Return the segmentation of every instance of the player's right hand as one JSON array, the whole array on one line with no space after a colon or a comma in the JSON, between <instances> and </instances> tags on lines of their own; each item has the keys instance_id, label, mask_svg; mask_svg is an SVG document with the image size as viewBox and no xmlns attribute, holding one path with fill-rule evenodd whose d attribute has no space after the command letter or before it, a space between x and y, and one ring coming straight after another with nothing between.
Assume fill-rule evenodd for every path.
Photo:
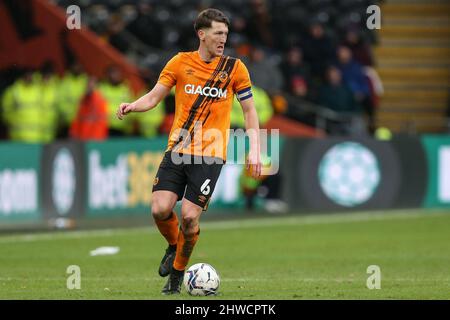
<instances>
[{"instance_id":1,"label":"player's right hand","mask_svg":"<svg viewBox=\"0 0 450 320\"><path fill-rule=\"evenodd\" d=\"M246 161L246 170L248 170L253 178L259 178L261 174L262 167L261 158L259 152L255 152L252 150L250 150L249 154Z\"/></svg>"},{"instance_id":2,"label":"player's right hand","mask_svg":"<svg viewBox=\"0 0 450 320\"><path fill-rule=\"evenodd\" d=\"M130 113L130 112L134 111L134 105L131 103L121 103L118 109L116 114L119 119L122 120L126 114Z\"/></svg>"}]
</instances>

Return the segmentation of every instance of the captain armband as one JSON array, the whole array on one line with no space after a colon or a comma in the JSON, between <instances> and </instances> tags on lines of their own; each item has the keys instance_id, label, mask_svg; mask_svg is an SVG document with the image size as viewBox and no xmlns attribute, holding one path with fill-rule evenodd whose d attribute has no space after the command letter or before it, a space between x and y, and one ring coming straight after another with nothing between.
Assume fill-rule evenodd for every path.
<instances>
[{"instance_id":1,"label":"captain armband","mask_svg":"<svg viewBox=\"0 0 450 320\"><path fill-rule=\"evenodd\" d=\"M251 87L249 87L237 92L236 95L239 102L243 101L253 96L252 95Z\"/></svg>"}]
</instances>

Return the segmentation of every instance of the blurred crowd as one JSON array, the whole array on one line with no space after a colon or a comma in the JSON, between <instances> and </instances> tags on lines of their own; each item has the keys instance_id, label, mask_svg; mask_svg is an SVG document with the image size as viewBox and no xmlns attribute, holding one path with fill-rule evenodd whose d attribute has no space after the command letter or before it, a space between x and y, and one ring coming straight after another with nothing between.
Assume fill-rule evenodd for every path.
<instances>
[{"instance_id":1,"label":"blurred crowd","mask_svg":"<svg viewBox=\"0 0 450 320\"><path fill-rule=\"evenodd\" d=\"M241 59L246 63L252 79L254 96L261 124L267 123L274 114L281 114L302 123L317 127L331 134L372 134L374 130L374 116L383 87L375 71L372 49L377 40L374 31L366 29L367 7L378 1L362 0L244 0L199 1L195 0L80 0L83 23L121 52L137 65L150 90L167 60L178 51L196 50L199 43L191 25L199 11L207 7L215 7L225 12L232 19L226 53ZM38 70L23 70L18 78L3 90L1 98L0 115L3 137L16 141L49 142L57 138L104 139L113 136L137 136L152 137L169 132L174 114L174 98L171 93L155 110L137 116L131 115L121 122L114 116L120 102L132 101L144 92L134 96L119 67L111 65L102 79L96 79L83 72L82 66L75 61L67 69L63 76L56 75L51 64L47 63ZM232 127L244 127L244 122L239 105L235 100L231 117ZM59 0L54 2L63 7L69 6L71 1Z\"/></svg>"},{"instance_id":2,"label":"blurred crowd","mask_svg":"<svg viewBox=\"0 0 450 320\"><path fill-rule=\"evenodd\" d=\"M112 64L107 70L104 79L99 80L83 72L82 66L75 62L62 77L55 74L51 63L46 63L41 70L22 70L20 77L3 91L1 106L1 112L3 123L6 127L7 138L14 141L49 143L56 139L72 138L82 140L103 140L113 136L140 135L149 137L157 135L164 112L163 108L157 108L153 113L147 113L141 117L135 117L131 115L122 121L118 120L115 115L118 105L126 101L132 101L136 98L126 82L120 69Z\"/></svg>"}]
</instances>

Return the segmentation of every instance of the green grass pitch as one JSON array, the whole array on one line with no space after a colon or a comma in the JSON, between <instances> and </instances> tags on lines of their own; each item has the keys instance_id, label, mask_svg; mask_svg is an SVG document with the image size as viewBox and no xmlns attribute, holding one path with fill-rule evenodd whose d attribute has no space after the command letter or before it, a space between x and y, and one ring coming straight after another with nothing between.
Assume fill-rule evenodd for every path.
<instances>
[{"instance_id":1,"label":"green grass pitch","mask_svg":"<svg viewBox=\"0 0 450 320\"><path fill-rule=\"evenodd\" d=\"M216 297L190 297L185 291L179 296L164 297L159 293L166 279L160 278L156 272L166 244L162 237L153 226L139 228L0 236L0 299L450 299L450 211L397 210L395 211L316 215L290 215L279 217L203 222L200 237L189 265L200 262L210 263L217 269L221 277L220 294ZM381 289L369 290L366 286L368 265L378 265L381 270ZM81 270L81 289L67 290L66 283L69 276L66 272L68 265L78 265ZM106 256L90 256L89 251L101 246L119 246L121 251L117 254Z\"/></svg>"}]
</instances>

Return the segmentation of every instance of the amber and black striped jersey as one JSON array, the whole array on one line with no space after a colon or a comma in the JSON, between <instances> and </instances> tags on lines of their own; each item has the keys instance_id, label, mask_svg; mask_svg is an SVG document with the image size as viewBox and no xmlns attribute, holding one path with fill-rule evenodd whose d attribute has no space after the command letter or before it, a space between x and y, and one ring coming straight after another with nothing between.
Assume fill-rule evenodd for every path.
<instances>
[{"instance_id":1,"label":"amber and black striped jersey","mask_svg":"<svg viewBox=\"0 0 450 320\"><path fill-rule=\"evenodd\" d=\"M188 154L226 159L226 153L228 141L228 130L230 126L230 116L234 94L241 101L252 97L249 72L241 60L227 56L221 56L208 63L204 62L197 51L193 52L180 52L167 63L160 75L158 83L171 88L175 85L175 113L174 122L169 137L167 150Z\"/></svg>"}]
</instances>

